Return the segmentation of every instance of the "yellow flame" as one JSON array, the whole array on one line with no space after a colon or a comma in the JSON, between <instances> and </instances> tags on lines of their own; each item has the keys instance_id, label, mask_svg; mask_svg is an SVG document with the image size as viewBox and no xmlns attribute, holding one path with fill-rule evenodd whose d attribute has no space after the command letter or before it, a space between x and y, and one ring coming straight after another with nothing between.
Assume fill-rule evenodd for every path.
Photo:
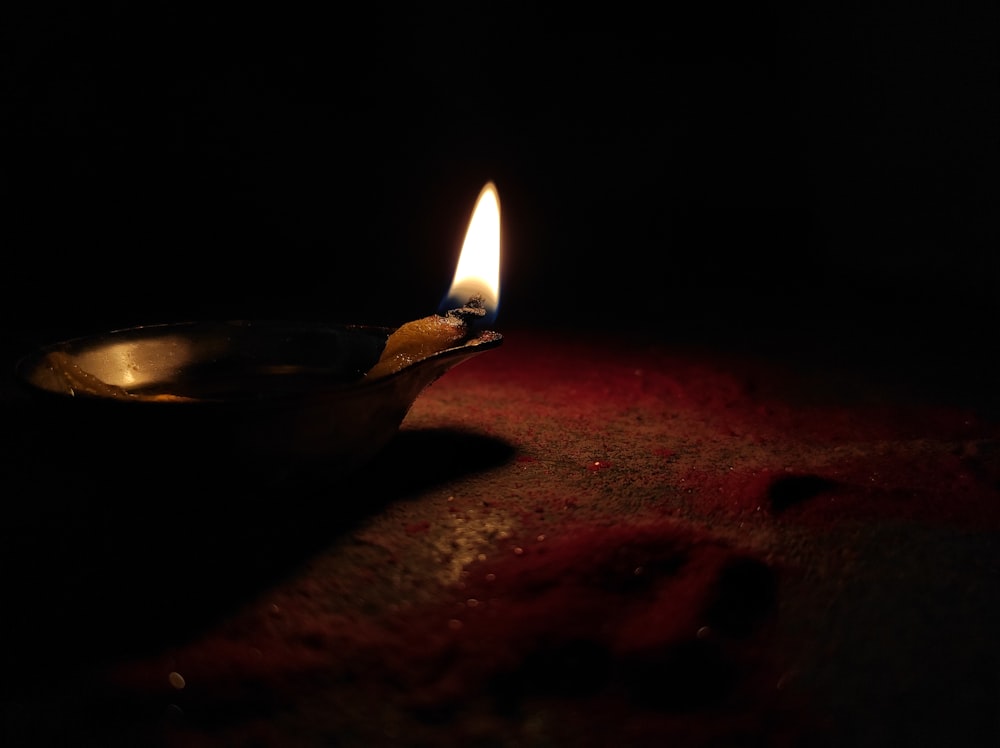
<instances>
[{"instance_id":1,"label":"yellow flame","mask_svg":"<svg viewBox=\"0 0 1000 748\"><path fill-rule=\"evenodd\" d=\"M476 201L456 268L453 281L447 297L451 301L461 305L480 295L488 312L495 315L499 302L500 240L500 207L498 193L492 180L483 187Z\"/></svg>"}]
</instances>

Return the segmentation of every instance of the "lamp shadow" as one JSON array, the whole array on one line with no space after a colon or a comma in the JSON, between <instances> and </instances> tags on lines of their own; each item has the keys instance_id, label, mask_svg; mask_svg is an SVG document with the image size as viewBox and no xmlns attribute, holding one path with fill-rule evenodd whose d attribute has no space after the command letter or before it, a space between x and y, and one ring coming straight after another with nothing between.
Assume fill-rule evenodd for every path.
<instances>
[{"instance_id":1,"label":"lamp shadow","mask_svg":"<svg viewBox=\"0 0 1000 748\"><path fill-rule=\"evenodd\" d=\"M492 437L451 429L402 430L369 464L345 477L321 463L274 465L272 470L242 473L239 469L167 468L88 462L48 464L44 457L23 455L5 466L8 493L0 535L0 584L8 606L0 620L0 635L17 647L5 647L0 659L19 689L35 678L40 684L51 673L162 649L196 634L273 585L386 506L440 483L502 464L513 457L514 447Z\"/></svg>"}]
</instances>

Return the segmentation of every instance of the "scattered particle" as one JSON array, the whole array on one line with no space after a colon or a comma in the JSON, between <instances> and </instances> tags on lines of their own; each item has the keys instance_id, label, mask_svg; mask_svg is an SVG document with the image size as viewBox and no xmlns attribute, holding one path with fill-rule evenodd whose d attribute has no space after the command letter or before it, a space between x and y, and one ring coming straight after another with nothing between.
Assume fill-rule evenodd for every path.
<instances>
[{"instance_id":1,"label":"scattered particle","mask_svg":"<svg viewBox=\"0 0 1000 748\"><path fill-rule=\"evenodd\" d=\"M466 606L470 608L474 608L478 607L479 603L478 599L474 598L469 598L466 602Z\"/></svg>"},{"instance_id":2,"label":"scattered particle","mask_svg":"<svg viewBox=\"0 0 1000 748\"><path fill-rule=\"evenodd\" d=\"M176 671L169 673L168 680L171 686L178 690L184 689L186 685L186 682L183 676Z\"/></svg>"},{"instance_id":3,"label":"scattered particle","mask_svg":"<svg viewBox=\"0 0 1000 748\"><path fill-rule=\"evenodd\" d=\"M518 546L513 548L513 553L516 555L522 555L524 551L523 548Z\"/></svg>"},{"instance_id":4,"label":"scattered particle","mask_svg":"<svg viewBox=\"0 0 1000 748\"><path fill-rule=\"evenodd\" d=\"M461 629L464 625L462 621L458 619L452 619L448 620L448 625L449 629L456 631Z\"/></svg>"},{"instance_id":5,"label":"scattered particle","mask_svg":"<svg viewBox=\"0 0 1000 748\"><path fill-rule=\"evenodd\" d=\"M485 577L486 581L487 581L491 582L496 580L496 575L493 573L488 573Z\"/></svg>"},{"instance_id":6,"label":"scattered particle","mask_svg":"<svg viewBox=\"0 0 1000 748\"><path fill-rule=\"evenodd\" d=\"M543 534L539 534L536 539L537 542L543 542L546 538L547 537Z\"/></svg>"},{"instance_id":7,"label":"scattered particle","mask_svg":"<svg viewBox=\"0 0 1000 748\"><path fill-rule=\"evenodd\" d=\"M696 637L699 639L706 639L710 635L711 631L708 626L701 626L696 633Z\"/></svg>"}]
</instances>

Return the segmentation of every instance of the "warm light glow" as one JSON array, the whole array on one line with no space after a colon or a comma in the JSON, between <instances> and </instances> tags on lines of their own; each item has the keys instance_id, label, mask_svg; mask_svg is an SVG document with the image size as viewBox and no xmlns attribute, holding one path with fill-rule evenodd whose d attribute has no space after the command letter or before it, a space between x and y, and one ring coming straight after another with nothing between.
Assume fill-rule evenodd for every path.
<instances>
[{"instance_id":1,"label":"warm light glow","mask_svg":"<svg viewBox=\"0 0 1000 748\"><path fill-rule=\"evenodd\" d=\"M474 207L451 287L442 305L442 310L464 306L476 296L481 297L487 312L485 320L490 321L496 317L499 301L500 244L500 208L498 195L494 182L488 182L480 192Z\"/></svg>"},{"instance_id":2,"label":"warm light glow","mask_svg":"<svg viewBox=\"0 0 1000 748\"><path fill-rule=\"evenodd\" d=\"M139 343L126 341L79 353L74 356L74 363L81 369L106 384L128 389L179 377L185 366L195 360L196 354L193 343L181 335L167 335ZM141 347L141 355L135 355Z\"/></svg>"}]
</instances>

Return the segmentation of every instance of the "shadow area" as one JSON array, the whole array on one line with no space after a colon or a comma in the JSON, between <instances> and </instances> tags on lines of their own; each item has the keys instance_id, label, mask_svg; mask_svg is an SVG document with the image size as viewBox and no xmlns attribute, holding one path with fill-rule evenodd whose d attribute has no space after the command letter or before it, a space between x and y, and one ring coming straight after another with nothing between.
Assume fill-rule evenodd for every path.
<instances>
[{"instance_id":1,"label":"shadow area","mask_svg":"<svg viewBox=\"0 0 1000 748\"><path fill-rule=\"evenodd\" d=\"M406 499L436 484L502 464L513 456L512 446L481 434L444 429L402 431L366 466L345 475L321 461L267 464L191 459L181 466L164 459L104 460L92 453L54 458L24 437L6 438L0 472L5 485L0 528L0 589L5 603L0 625L5 688L22 693L34 684L44 688L47 679L187 639L290 575L312 556L336 544L357 525L395 501Z\"/></svg>"}]
</instances>

